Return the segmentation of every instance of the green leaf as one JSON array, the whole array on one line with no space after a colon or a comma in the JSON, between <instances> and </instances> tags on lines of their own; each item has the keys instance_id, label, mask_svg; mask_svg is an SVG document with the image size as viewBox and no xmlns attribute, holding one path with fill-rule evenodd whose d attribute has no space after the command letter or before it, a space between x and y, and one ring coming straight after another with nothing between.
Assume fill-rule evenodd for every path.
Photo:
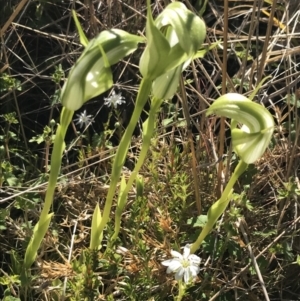
<instances>
[{"instance_id":1,"label":"green leaf","mask_svg":"<svg viewBox=\"0 0 300 301\"><path fill-rule=\"evenodd\" d=\"M98 202L97 204L93 214L92 220L91 233L90 248L93 249L98 249L101 247L101 243L103 236L103 232L101 231L99 231L99 226L101 223L102 218L100 208Z\"/></svg>"},{"instance_id":2,"label":"green leaf","mask_svg":"<svg viewBox=\"0 0 300 301\"><path fill-rule=\"evenodd\" d=\"M147 0L147 18L146 29L147 45L140 59L140 66L139 64L140 71L143 76L148 78L153 79L161 75L165 70L164 63L170 51L170 46L168 42L164 36L159 29L155 26L152 15L150 7L150 2L151 1Z\"/></svg>"},{"instance_id":3,"label":"green leaf","mask_svg":"<svg viewBox=\"0 0 300 301\"><path fill-rule=\"evenodd\" d=\"M22 299L18 298L11 296L5 296L3 300L4 301L22 301L20 300Z\"/></svg>"},{"instance_id":4,"label":"green leaf","mask_svg":"<svg viewBox=\"0 0 300 301\"><path fill-rule=\"evenodd\" d=\"M13 284L19 284L20 282L19 275L11 275L7 276L5 275L1 277L0 278L0 284L3 285L7 286Z\"/></svg>"},{"instance_id":5,"label":"green leaf","mask_svg":"<svg viewBox=\"0 0 300 301\"><path fill-rule=\"evenodd\" d=\"M188 219L187 223L188 225L192 225L194 227L204 227L206 225L207 221L208 220L207 215L201 215L197 217L195 221L195 218L192 218Z\"/></svg>"},{"instance_id":6,"label":"green leaf","mask_svg":"<svg viewBox=\"0 0 300 301\"><path fill-rule=\"evenodd\" d=\"M24 264L25 268L29 268L33 263L35 260L37 253L37 252L44 237L49 227L49 226L53 213L47 215L44 219L42 219L36 224L34 228L32 237L27 247L24 260Z\"/></svg>"},{"instance_id":7,"label":"green leaf","mask_svg":"<svg viewBox=\"0 0 300 301\"><path fill-rule=\"evenodd\" d=\"M182 65L179 66L163 74L154 80L152 87L152 92L154 97L158 99L170 99L176 93L181 73L182 73Z\"/></svg>"},{"instance_id":8,"label":"green leaf","mask_svg":"<svg viewBox=\"0 0 300 301\"><path fill-rule=\"evenodd\" d=\"M85 47L88 45L88 40L84 33L79 21L77 17L76 12L75 10L72 10L72 14L78 31L80 39L81 44Z\"/></svg>"}]
</instances>

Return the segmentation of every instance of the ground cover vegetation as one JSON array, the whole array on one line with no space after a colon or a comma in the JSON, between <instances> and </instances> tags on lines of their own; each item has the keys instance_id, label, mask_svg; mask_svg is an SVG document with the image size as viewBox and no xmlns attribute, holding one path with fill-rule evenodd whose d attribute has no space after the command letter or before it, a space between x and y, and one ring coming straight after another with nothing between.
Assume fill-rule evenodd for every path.
<instances>
[{"instance_id":1,"label":"ground cover vegetation","mask_svg":"<svg viewBox=\"0 0 300 301\"><path fill-rule=\"evenodd\" d=\"M206 35L199 57L192 61L183 72L175 95L162 101L145 160L129 192L124 208L120 212L120 197L143 151L143 123L151 114L152 102L149 98L136 125L115 194L109 221L101 235L101 249L91 248L91 229L97 206L103 212L111 181L117 149L128 126L136 104L137 92L146 68L139 70L139 63L146 46L141 42L136 50L112 66L113 86L77 109L66 132L62 163L51 209L53 216L32 265L28 264L27 248L35 234L34 228L40 218L48 185L51 156L62 109L61 92L72 67L84 50L74 20L73 9L89 41L108 29L121 29L140 37L146 37L147 1L132 0L92 1L43 1L5 0L1 9L0 125L0 300L244 300L300 300L299 180L299 82L299 3L295 0L282 1L182 1L191 12L202 17L206 25ZM200 232L208 224L207 215L209 209L222 195L240 160L229 119L205 114L215 100L229 92L242 94L265 107L273 116L275 127L270 144L262 156L250 164L235 184L226 209L211 232L203 240L199 249L194 247ZM166 270L174 256L183 260L195 274L186 285ZM154 20L172 1L150 1Z\"/></svg>"}]
</instances>

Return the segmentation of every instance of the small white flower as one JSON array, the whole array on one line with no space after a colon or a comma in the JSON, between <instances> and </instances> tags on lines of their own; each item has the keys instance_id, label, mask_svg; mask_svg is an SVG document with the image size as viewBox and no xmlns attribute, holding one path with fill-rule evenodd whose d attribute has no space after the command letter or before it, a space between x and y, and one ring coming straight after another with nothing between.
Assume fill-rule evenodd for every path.
<instances>
[{"instance_id":1,"label":"small white flower","mask_svg":"<svg viewBox=\"0 0 300 301\"><path fill-rule=\"evenodd\" d=\"M127 248L120 246L118 246L116 252L117 254L126 255L126 253L129 253L129 250Z\"/></svg>"},{"instance_id":2,"label":"small white flower","mask_svg":"<svg viewBox=\"0 0 300 301\"><path fill-rule=\"evenodd\" d=\"M175 278L177 281L182 279L183 278L185 283L188 283L196 277L200 270L199 266L201 261L201 258L193 254L190 254L190 245L188 244L184 247L183 254L182 256L179 252L172 250L171 249L171 254L173 258L174 259L167 260L162 262L162 265L167 266L168 266L167 271L167 273L175 273Z\"/></svg>"},{"instance_id":3,"label":"small white flower","mask_svg":"<svg viewBox=\"0 0 300 301\"><path fill-rule=\"evenodd\" d=\"M92 115L87 115L86 110L85 110L79 114L76 114L76 116L79 117L73 120L80 126L81 129L84 125L85 127L89 124L93 122L92 117Z\"/></svg>"},{"instance_id":4,"label":"small white flower","mask_svg":"<svg viewBox=\"0 0 300 301\"><path fill-rule=\"evenodd\" d=\"M111 105L115 108L118 106L116 105L121 105L122 103L126 103L125 98L126 97L121 96L121 93L116 94L114 90L113 89L111 97L105 98L104 97L105 103L104 101L104 105L107 105L109 108Z\"/></svg>"}]
</instances>

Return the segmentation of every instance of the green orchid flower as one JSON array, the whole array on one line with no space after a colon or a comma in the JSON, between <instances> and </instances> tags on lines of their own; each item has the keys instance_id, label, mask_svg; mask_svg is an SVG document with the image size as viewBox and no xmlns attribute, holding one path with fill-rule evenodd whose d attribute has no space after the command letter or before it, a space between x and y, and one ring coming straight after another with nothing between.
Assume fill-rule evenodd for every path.
<instances>
[{"instance_id":1,"label":"green orchid flower","mask_svg":"<svg viewBox=\"0 0 300 301\"><path fill-rule=\"evenodd\" d=\"M134 171L126 184L126 188L122 192L120 202L125 205L128 192L132 185L144 160L150 145L151 138L155 128L155 117L163 100L172 97L176 91L182 71L186 68L196 54L203 42L206 34L206 29L203 21L196 15L187 9L185 5L179 2L175 2L168 5L158 17L154 21L151 13L150 0L147 0L147 17L146 32L147 44L140 60L140 71L143 77L137 97L134 110L129 123L121 140L113 162L110 186L103 211L102 218L97 230L95 228L94 233L102 233L109 219L110 213L115 192L131 141L132 135L138 121L151 92L152 92L151 107L148 121L144 123L142 151L135 167ZM98 242L93 241L92 247L100 246L101 240L99 236ZM117 237L118 231L117 228L113 238Z\"/></svg>"},{"instance_id":2,"label":"green orchid flower","mask_svg":"<svg viewBox=\"0 0 300 301\"><path fill-rule=\"evenodd\" d=\"M60 123L57 128L51 160L51 166L47 190L44 205L39 220L34 229L32 237L27 247L24 262L24 266L28 269L34 261L38 250L50 223L52 214L49 214L52 203L58 176L60 171L62 157L65 146L65 137L69 124L71 123L74 111L79 109L85 102L109 89L113 83L110 66L118 62L137 48L138 43L143 42L142 38L117 29L102 31L99 36L89 42L84 35L75 14L74 15L75 21L79 31L81 43L85 46L85 50L70 71L68 78L62 90L61 96L61 100L63 107L60 117ZM102 234L96 231L102 219L100 208L97 206L93 216L92 233L92 244L100 239Z\"/></svg>"},{"instance_id":3,"label":"green orchid flower","mask_svg":"<svg viewBox=\"0 0 300 301\"><path fill-rule=\"evenodd\" d=\"M204 41L206 33L206 28L204 22L196 15L187 9L185 5L179 2L174 2L168 5L154 22L150 8L150 1L148 0L147 22L146 27L147 46L140 60L140 71L144 78L148 78L154 80L163 74L183 64L194 56Z\"/></svg>"},{"instance_id":4,"label":"green orchid flower","mask_svg":"<svg viewBox=\"0 0 300 301\"><path fill-rule=\"evenodd\" d=\"M78 110L85 102L96 96L97 96L111 88L113 81L110 66L118 62L126 56L136 50L138 43L143 42L142 38L128 33L122 30L116 29L102 31L99 36L88 43L85 49L69 73L68 79L63 87L61 97L62 105L72 111Z\"/></svg>"},{"instance_id":5,"label":"green orchid flower","mask_svg":"<svg viewBox=\"0 0 300 301\"><path fill-rule=\"evenodd\" d=\"M232 142L234 150L237 154L245 163L249 164L253 163L261 157L269 144L271 138L274 130L274 121L272 116L267 109L261 105L254 102L244 96L237 93L228 93L218 98L207 111L207 115L214 113L221 116L233 119L231 125ZM239 123L243 124L241 128L237 128Z\"/></svg>"},{"instance_id":6,"label":"green orchid flower","mask_svg":"<svg viewBox=\"0 0 300 301\"><path fill-rule=\"evenodd\" d=\"M235 93L228 93L218 98L210 107L207 112L207 115L215 114L232 119L231 126L232 142L234 150L241 159L234 171L219 200L212 205L209 210L207 216L207 222L196 241L191 245L191 253L193 253L198 249L205 238L210 232L219 218L223 213L229 204L234 185L238 179L244 172L247 168L248 164L252 164L262 156L269 144L274 130L274 121L272 116L267 109L261 105L254 102L242 95ZM242 125L238 128L239 123Z\"/></svg>"}]
</instances>

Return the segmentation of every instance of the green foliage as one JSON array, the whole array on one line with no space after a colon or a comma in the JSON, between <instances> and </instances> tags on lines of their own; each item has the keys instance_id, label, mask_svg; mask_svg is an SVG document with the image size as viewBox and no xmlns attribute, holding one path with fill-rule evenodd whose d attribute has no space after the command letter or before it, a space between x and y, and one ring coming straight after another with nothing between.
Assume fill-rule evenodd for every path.
<instances>
[{"instance_id":1,"label":"green foliage","mask_svg":"<svg viewBox=\"0 0 300 301\"><path fill-rule=\"evenodd\" d=\"M34 209L41 200L41 196L35 193L27 193L29 194L24 194L21 196L16 197L14 205L15 208L20 209L25 211L27 210Z\"/></svg>"},{"instance_id":2,"label":"green foliage","mask_svg":"<svg viewBox=\"0 0 300 301\"><path fill-rule=\"evenodd\" d=\"M14 124L18 124L18 121L16 117L16 112L11 112L13 113L9 113L2 115L0 115L0 117L1 117L6 121L8 125Z\"/></svg>"},{"instance_id":3,"label":"green foliage","mask_svg":"<svg viewBox=\"0 0 300 301\"><path fill-rule=\"evenodd\" d=\"M93 300L99 292L99 287L101 283L97 274L96 275L96 270L99 264L98 255L98 251L84 250L81 254L79 259L74 261L72 264L73 269L76 274L76 276L68 282L71 298L70 296L70 300L75 301L89 300Z\"/></svg>"},{"instance_id":4,"label":"green foliage","mask_svg":"<svg viewBox=\"0 0 300 301\"><path fill-rule=\"evenodd\" d=\"M14 293L13 288L12 290L10 289L14 286L19 286L21 282L20 280L20 276L18 275L8 275L6 274L0 277L0 286L1 284L2 288L7 287L4 291L4 298L1 300L10 301L21 301L21 299L17 298L12 294Z\"/></svg>"},{"instance_id":5,"label":"green foliage","mask_svg":"<svg viewBox=\"0 0 300 301\"><path fill-rule=\"evenodd\" d=\"M269 249L269 252L272 254L276 254L277 256L279 255L283 255L286 260L290 262L292 262L294 258L294 255L293 255L291 246L289 242L285 241L281 243L277 243Z\"/></svg>"},{"instance_id":6,"label":"green foliage","mask_svg":"<svg viewBox=\"0 0 300 301\"><path fill-rule=\"evenodd\" d=\"M271 237L275 235L277 231L275 230L271 230L269 231L254 231L253 234L254 235L258 236L262 238L266 238Z\"/></svg>"},{"instance_id":7,"label":"green foliage","mask_svg":"<svg viewBox=\"0 0 300 301\"><path fill-rule=\"evenodd\" d=\"M129 228L132 228L132 236L136 238L136 241L139 241L139 235L143 233L148 226L150 222L150 213L149 208L147 205L148 201L146 197L138 197L132 205L131 207L129 220L128 225Z\"/></svg>"},{"instance_id":8,"label":"green foliage","mask_svg":"<svg viewBox=\"0 0 300 301\"><path fill-rule=\"evenodd\" d=\"M13 186L17 186L18 183L18 179L15 175L16 168L8 161L4 161L4 159L0 164L0 186L5 185Z\"/></svg>"},{"instance_id":9,"label":"green foliage","mask_svg":"<svg viewBox=\"0 0 300 301\"><path fill-rule=\"evenodd\" d=\"M300 266L300 255L297 255L296 261L294 263Z\"/></svg>"},{"instance_id":10,"label":"green foliage","mask_svg":"<svg viewBox=\"0 0 300 301\"><path fill-rule=\"evenodd\" d=\"M54 66L55 70L53 74L51 76L53 82L58 85L63 79L65 75L63 68L62 70L62 66L60 63L58 66Z\"/></svg>"},{"instance_id":11,"label":"green foliage","mask_svg":"<svg viewBox=\"0 0 300 301\"><path fill-rule=\"evenodd\" d=\"M37 142L35 143L40 144L44 142L45 142L49 145L53 143L55 136L53 127L47 126L45 126L43 130L43 133L39 135L33 137L28 141L31 142Z\"/></svg>"},{"instance_id":12,"label":"green foliage","mask_svg":"<svg viewBox=\"0 0 300 301\"><path fill-rule=\"evenodd\" d=\"M244 208L250 211L253 211L254 208L252 204L251 205L249 198L248 200L248 195L249 185L245 185L243 190L240 194L234 193L232 195L232 199L235 204L241 208Z\"/></svg>"},{"instance_id":13,"label":"green foliage","mask_svg":"<svg viewBox=\"0 0 300 301\"><path fill-rule=\"evenodd\" d=\"M188 219L187 223L188 225L192 225L194 227L202 227L200 228L204 227L207 222L207 215L201 215L196 218L192 218Z\"/></svg>"},{"instance_id":14,"label":"green foliage","mask_svg":"<svg viewBox=\"0 0 300 301\"><path fill-rule=\"evenodd\" d=\"M172 178L169 179L171 193L172 195L172 202L175 204L180 204L180 207L176 209L184 213L187 208L188 204L187 203L188 196L192 194L190 186L190 177L184 172L182 173L178 172L173 174ZM175 154L175 161L176 159L176 152Z\"/></svg>"},{"instance_id":15,"label":"green foliage","mask_svg":"<svg viewBox=\"0 0 300 301\"><path fill-rule=\"evenodd\" d=\"M295 95L297 94L290 94L292 95L288 95L283 99L286 104L289 104L296 107L296 108L300 108L300 99Z\"/></svg>"},{"instance_id":16,"label":"green foliage","mask_svg":"<svg viewBox=\"0 0 300 301\"><path fill-rule=\"evenodd\" d=\"M61 93L60 89L56 89L53 95L50 96L50 102L51 106L54 106L60 103L61 101L60 95Z\"/></svg>"},{"instance_id":17,"label":"green foliage","mask_svg":"<svg viewBox=\"0 0 300 301\"><path fill-rule=\"evenodd\" d=\"M23 91L22 90L21 82L17 79L10 76L6 73L2 73L0 77L0 93L2 93L10 91L15 89L19 91Z\"/></svg>"},{"instance_id":18,"label":"green foliage","mask_svg":"<svg viewBox=\"0 0 300 301\"><path fill-rule=\"evenodd\" d=\"M7 229L6 222L5 218L8 216L9 216L10 210L7 208L3 208L5 209L0 209L0 231L2 231Z\"/></svg>"},{"instance_id":19,"label":"green foliage","mask_svg":"<svg viewBox=\"0 0 300 301\"><path fill-rule=\"evenodd\" d=\"M300 190L297 181L292 177L290 177L288 182L283 183L284 187L283 189L278 189L278 199L295 198L300 195Z\"/></svg>"},{"instance_id":20,"label":"green foliage","mask_svg":"<svg viewBox=\"0 0 300 301\"><path fill-rule=\"evenodd\" d=\"M3 300L4 301L22 301L20 300L22 299L18 298L11 296L5 296Z\"/></svg>"}]
</instances>

